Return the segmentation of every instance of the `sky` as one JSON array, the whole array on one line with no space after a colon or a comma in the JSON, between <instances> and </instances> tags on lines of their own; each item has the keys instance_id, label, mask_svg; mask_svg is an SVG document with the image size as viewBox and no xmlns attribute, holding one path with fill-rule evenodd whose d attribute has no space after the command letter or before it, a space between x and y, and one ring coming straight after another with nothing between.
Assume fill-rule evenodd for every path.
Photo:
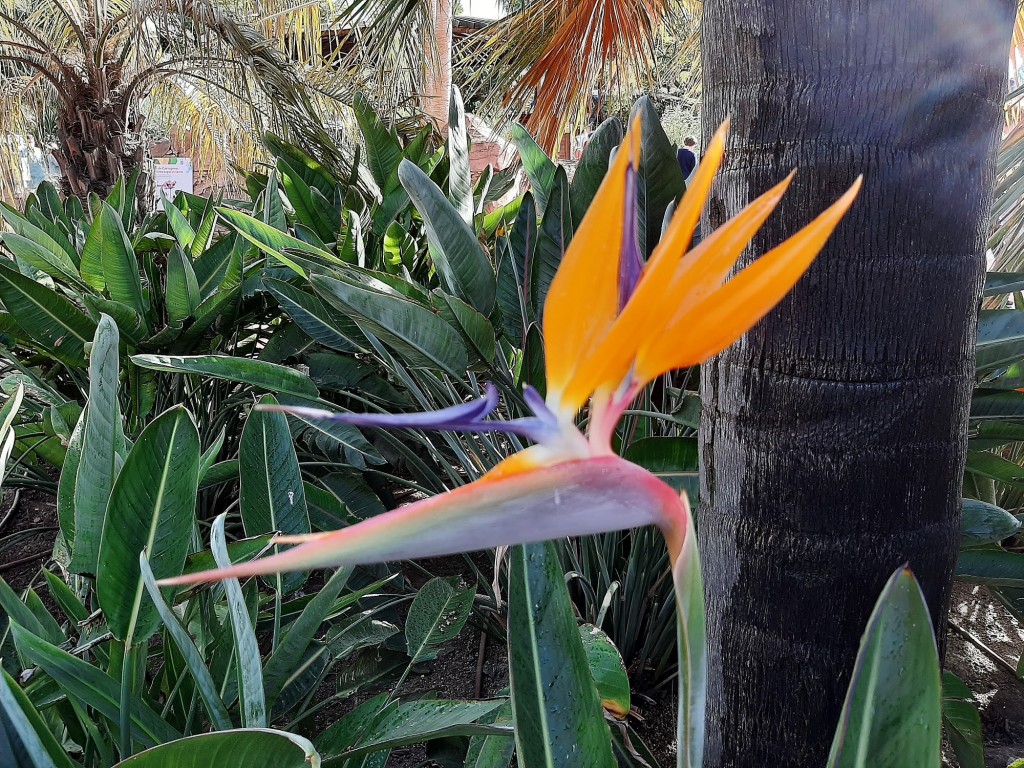
<instances>
[{"instance_id":1,"label":"sky","mask_svg":"<svg viewBox=\"0 0 1024 768\"><path fill-rule=\"evenodd\" d=\"M468 16L484 18L497 18L503 14L497 10L497 0L461 0L461 4L465 15Z\"/></svg>"}]
</instances>

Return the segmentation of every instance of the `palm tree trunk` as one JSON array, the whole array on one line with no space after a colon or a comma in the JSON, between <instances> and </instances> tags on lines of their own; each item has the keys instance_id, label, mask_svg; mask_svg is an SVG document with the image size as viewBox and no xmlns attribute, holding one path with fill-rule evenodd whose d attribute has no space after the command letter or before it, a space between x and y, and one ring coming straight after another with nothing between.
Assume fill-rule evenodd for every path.
<instances>
[{"instance_id":1,"label":"palm tree trunk","mask_svg":"<svg viewBox=\"0 0 1024 768\"><path fill-rule=\"evenodd\" d=\"M984 248L1014 0L705 0L703 24L705 133L731 113L733 129L725 167L714 189L705 226L717 226L795 167L800 169L786 200L753 244L760 254L824 209L862 172L866 184L845 222L789 299L744 338L702 369L702 494L697 524L705 572L709 639L708 767L776 766L819 768L824 765L864 625L885 579L907 560L922 583L937 628L944 625L957 550L967 415L973 381L977 311L984 274Z\"/></svg>"},{"instance_id":2,"label":"palm tree trunk","mask_svg":"<svg viewBox=\"0 0 1024 768\"><path fill-rule=\"evenodd\" d=\"M433 16L434 26L433 32L435 44L436 60L432 61L428 58L424 80L424 90L422 102L424 112L441 130L447 125L450 95L452 82L452 68L451 63L452 41L453 8L451 0L431 0L430 4Z\"/></svg>"},{"instance_id":3,"label":"palm tree trunk","mask_svg":"<svg viewBox=\"0 0 1024 768\"><path fill-rule=\"evenodd\" d=\"M75 112L66 111L59 114L57 120L57 133L58 145L54 155L62 172L63 193L86 200L91 192L105 199L120 178L129 176L144 160L144 148L140 140L141 117L136 117L134 125L128 126L127 107L120 104L105 104L83 97L75 100Z\"/></svg>"}]
</instances>

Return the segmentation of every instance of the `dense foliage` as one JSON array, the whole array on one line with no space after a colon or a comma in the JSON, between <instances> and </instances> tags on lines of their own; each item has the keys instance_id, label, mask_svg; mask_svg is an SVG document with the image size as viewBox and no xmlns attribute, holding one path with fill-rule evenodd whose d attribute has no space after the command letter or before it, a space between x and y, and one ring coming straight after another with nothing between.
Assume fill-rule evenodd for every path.
<instances>
[{"instance_id":1,"label":"dense foliage","mask_svg":"<svg viewBox=\"0 0 1024 768\"><path fill-rule=\"evenodd\" d=\"M296 147L268 136L272 164L245 177L250 201L178 196L161 211L137 221L131 179L119 182L106 199L64 200L46 185L19 211L5 207L0 283L4 408L0 413L0 458L8 483L46 488L56 495L60 531L49 566L20 594L0 580L0 756L26 766L188 765L217 757L218 764L384 766L391 748L431 740L434 758L445 765L508 766L515 750L523 765L656 765L629 724L630 688L648 693L675 681L677 615L664 546L650 528L515 548L494 564L467 555L471 585L413 568L371 566L190 589L158 589L155 580L254 557L275 546L274 535L329 531L374 516L411 498L443 493L477 478L522 445L514 437L406 431L400 434L254 409L253 405L308 405L348 412L411 412L458 406L496 384L507 416L522 416L524 383L544 391L542 313L552 278L624 135L623 124L610 119L594 134L572 179L521 129L515 135L531 191L502 204L513 178L489 170L472 183L464 113L456 92L447 139L429 129L403 138L362 99L355 106L365 150L344 179ZM868 627L829 765L937 765L941 691L932 626L912 575L899 570L885 589ZM960 576L991 585L1012 610L1024 614L1024 556L1015 549L1021 521L1000 507L1021 482L1011 454L1024 439L1017 367L1024 354L1016 309L997 309L982 317ZM642 394L615 434L618 452L697 500L695 378L685 370L662 378ZM507 696L472 702L421 697L402 686L470 622L508 645L515 718ZM643 99L638 239L649 254L685 185L675 155L649 103ZM981 747L977 712L953 680L946 680L945 725L960 759L969 766ZM992 275L991 294L1017 292L1021 276ZM580 744L576 761L553 759L548 744Z\"/></svg>"}]
</instances>

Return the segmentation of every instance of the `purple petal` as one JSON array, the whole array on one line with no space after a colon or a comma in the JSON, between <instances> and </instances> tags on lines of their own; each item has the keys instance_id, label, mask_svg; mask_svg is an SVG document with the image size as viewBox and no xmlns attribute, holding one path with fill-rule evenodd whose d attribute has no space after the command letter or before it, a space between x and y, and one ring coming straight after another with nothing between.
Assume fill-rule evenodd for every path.
<instances>
[{"instance_id":1,"label":"purple petal","mask_svg":"<svg viewBox=\"0 0 1024 768\"><path fill-rule=\"evenodd\" d=\"M528 404L539 416L505 421L500 420L488 421L484 419L497 408L498 393L494 385L487 383L483 397L468 403L431 412L402 414L378 414L335 412L314 408L298 406L280 406L260 407L261 410L278 411L308 420L323 420L363 427L396 428L477 432L495 432L519 434L535 442L542 442L558 429L557 420L533 389L527 395Z\"/></svg>"},{"instance_id":2,"label":"purple petal","mask_svg":"<svg viewBox=\"0 0 1024 768\"><path fill-rule=\"evenodd\" d=\"M621 312L633 293L640 278L644 263L638 242L637 219L637 173L630 164L626 173L623 238L619 266L619 311Z\"/></svg>"},{"instance_id":3,"label":"purple petal","mask_svg":"<svg viewBox=\"0 0 1024 768\"><path fill-rule=\"evenodd\" d=\"M301 407L284 407L272 409L308 418L327 420L357 426L366 426L370 427L451 430L465 429L464 424L475 424L488 415L497 407L498 395L496 388L488 382L483 397L470 402L435 411L419 413L385 414L351 413L341 413L318 409Z\"/></svg>"}]
</instances>

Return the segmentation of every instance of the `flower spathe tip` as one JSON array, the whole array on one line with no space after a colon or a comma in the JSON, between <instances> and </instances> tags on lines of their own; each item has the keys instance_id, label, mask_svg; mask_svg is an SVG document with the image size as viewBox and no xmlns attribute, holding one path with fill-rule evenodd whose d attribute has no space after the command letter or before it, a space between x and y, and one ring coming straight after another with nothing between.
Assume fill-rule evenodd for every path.
<instances>
[{"instance_id":1,"label":"flower spathe tip","mask_svg":"<svg viewBox=\"0 0 1024 768\"><path fill-rule=\"evenodd\" d=\"M572 535L585 535L653 524L665 531L667 540L681 542L685 534L686 506L675 491L645 470L617 457L602 457L562 463L483 483L474 483L377 516L338 531L294 537L278 537L274 543L302 542L297 546L277 554L224 568L160 580L160 586L177 586L276 573L440 556L507 545L555 539Z\"/></svg>"}]
</instances>

